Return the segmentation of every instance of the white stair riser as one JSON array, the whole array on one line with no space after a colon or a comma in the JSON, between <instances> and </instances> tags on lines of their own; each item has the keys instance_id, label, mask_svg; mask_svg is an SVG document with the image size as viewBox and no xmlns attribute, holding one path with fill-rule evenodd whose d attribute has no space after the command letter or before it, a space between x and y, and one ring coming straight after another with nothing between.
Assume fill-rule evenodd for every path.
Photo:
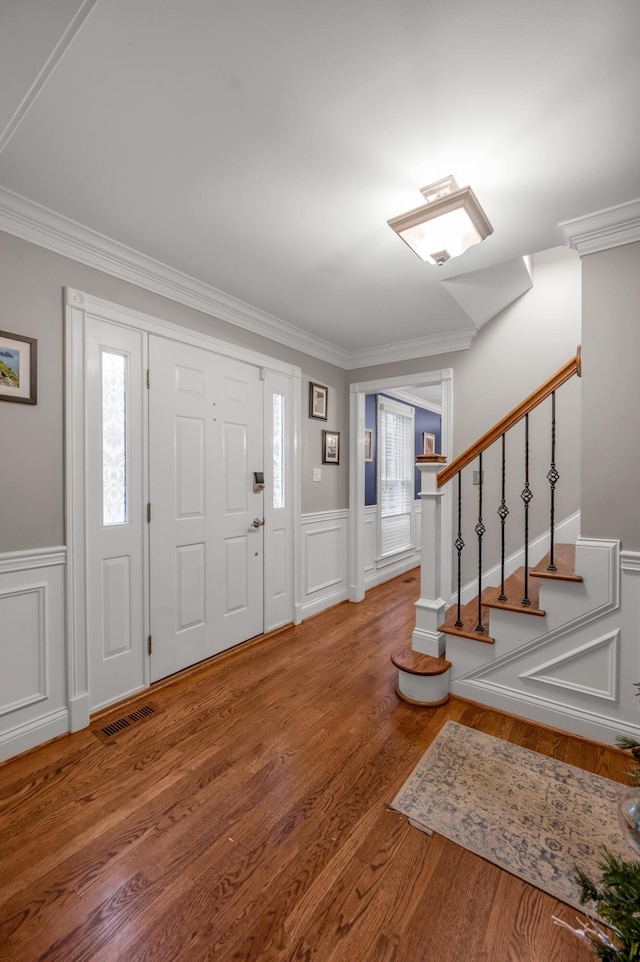
<instances>
[{"instance_id":1,"label":"white stair riser","mask_svg":"<svg viewBox=\"0 0 640 962\"><path fill-rule=\"evenodd\" d=\"M403 695L415 701L426 704L432 704L440 702L448 696L450 688L449 677L450 669L440 674L427 676L406 672L400 669L398 673L398 688Z\"/></svg>"}]
</instances>

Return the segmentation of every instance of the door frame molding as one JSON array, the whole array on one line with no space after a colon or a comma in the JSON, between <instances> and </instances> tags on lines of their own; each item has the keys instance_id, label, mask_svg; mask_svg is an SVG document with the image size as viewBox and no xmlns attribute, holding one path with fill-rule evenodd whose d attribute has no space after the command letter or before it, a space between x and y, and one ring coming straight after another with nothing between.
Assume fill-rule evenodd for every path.
<instances>
[{"instance_id":1,"label":"door frame molding","mask_svg":"<svg viewBox=\"0 0 640 962\"><path fill-rule=\"evenodd\" d=\"M441 384L441 452L450 460L453 449L453 370L449 368L438 370L351 383L349 389L349 425L352 442L350 446L349 501L351 506L349 533L349 601L360 602L365 598L364 546L365 521L365 456L364 452L365 434L365 395L404 389L408 384L416 386ZM452 547L450 534L452 530L452 494L449 486L444 489L443 500L441 539L442 551L442 581L443 598L451 597L452 559Z\"/></svg>"},{"instance_id":2,"label":"door frame molding","mask_svg":"<svg viewBox=\"0 0 640 962\"><path fill-rule=\"evenodd\" d=\"M289 507L293 532L299 531L301 514L301 368L243 347L69 287L64 287L65 328L65 537L67 549L66 606L66 641L67 693L70 732L89 726L90 718L86 567L87 563L86 496L87 471L85 406L86 392L85 337L85 315L91 314L122 326L172 339L250 364L292 378L292 436L291 441L293 492ZM145 428L144 473L143 483L148 501L148 485ZM295 611L297 584L291 583L292 619ZM144 563L144 590L148 593L148 551ZM145 391L144 421L148 414L148 398ZM148 605L145 605L146 632L148 633ZM145 681L149 684L148 659L145 668ZM298 539L294 538L293 552L297 550ZM297 568L293 557L292 572Z\"/></svg>"}]
</instances>

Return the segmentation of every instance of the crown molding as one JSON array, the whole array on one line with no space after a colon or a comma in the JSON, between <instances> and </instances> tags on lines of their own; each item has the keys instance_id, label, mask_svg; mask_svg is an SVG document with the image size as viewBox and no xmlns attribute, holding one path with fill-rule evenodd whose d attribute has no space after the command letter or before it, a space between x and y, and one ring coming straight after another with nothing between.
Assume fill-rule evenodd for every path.
<instances>
[{"instance_id":1,"label":"crown molding","mask_svg":"<svg viewBox=\"0 0 640 962\"><path fill-rule=\"evenodd\" d=\"M377 347L367 348L346 354L342 365L350 370L379 364L383 364L469 349L478 329L472 328L430 335L420 338Z\"/></svg>"},{"instance_id":2,"label":"crown molding","mask_svg":"<svg viewBox=\"0 0 640 962\"><path fill-rule=\"evenodd\" d=\"M578 252L580 256L598 252L640 241L640 198L632 201L592 213L579 218L563 222L558 225L565 246Z\"/></svg>"},{"instance_id":3,"label":"crown molding","mask_svg":"<svg viewBox=\"0 0 640 962\"><path fill-rule=\"evenodd\" d=\"M476 333L475 328L428 336L419 339L349 352L312 334L305 332L286 322L167 265L4 188L0 187L0 229L31 243L216 318L300 352L347 370L373 365L468 349Z\"/></svg>"},{"instance_id":4,"label":"crown molding","mask_svg":"<svg viewBox=\"0 0 640 962\"><path fill-rule=\"evenodd\" d=\"M219 319L340 367L345 368L345 352L326 341L304 332L285 322L169 266L79 224L0 186L0 229L29 242Z\"/></svg>"}]
</instances>

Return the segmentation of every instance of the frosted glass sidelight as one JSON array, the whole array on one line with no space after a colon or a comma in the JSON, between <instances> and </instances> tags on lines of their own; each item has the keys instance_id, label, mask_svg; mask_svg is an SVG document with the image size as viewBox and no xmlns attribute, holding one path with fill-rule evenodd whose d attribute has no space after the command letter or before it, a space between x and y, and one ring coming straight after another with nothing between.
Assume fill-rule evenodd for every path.
<instances>
[{"instance_id":1,"label":"frosted glass sidelight","mask_svg":"<svg viewBox=\"0 0 640 962\"><path fill-rule=\"evenodd\" d=\"M274 393L273 398L273 509L285 508L285 457L284 434L285 429L284 418L284 394Z\"/></svg>"},{"instance_id":2,"label":"frosted glass sidelight","mask_svg":"<svg viewBox=\"0 0 640 962\"><path fill-rule=\"evenodd\" d=\"M102 354L102 474L103 499L103 526L109 526L127 523L127 389L127 359L124 355L104 350Z\"/></svg>"}]
</instances>

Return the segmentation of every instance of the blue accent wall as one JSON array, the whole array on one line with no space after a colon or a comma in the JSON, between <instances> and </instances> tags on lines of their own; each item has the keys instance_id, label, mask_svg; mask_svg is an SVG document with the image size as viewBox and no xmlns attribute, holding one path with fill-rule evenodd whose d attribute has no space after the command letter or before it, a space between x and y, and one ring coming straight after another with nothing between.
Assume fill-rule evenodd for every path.
<instances>
[{"instance_id":1,"label":"blue accent wall","mask_svg":"<svg viewBox=\"0 0 640 962\"><path fill-rule=\"evenodd\" d=\"M365 462L365 505L369 506L377 504L376 478L377 474L377 438L376 395L366 395L365 400L365 429L372 429L373 449L374 462ZM422 433L428 433L434 434L436 439L436 452L441 453L441 416L434 412L413 405L415 413L415 455L422 454ZM416 468L415 475L415 497L417 498L420 492L420 471ZM403 403L396 398L392 398L399 403Z\"/></svg>"},{"instance_id":2,"label":"blue accent wall","mask_svg":"<svg viewBox=\"0 0 640 962\"><path fill-rule=\"evenodd\" d=\"M372 440L373 462L365 462L365 505L375 505L377 502L377 478L376 474L377 464L377 430L376 407L376 395L365 395L365 429L372 429Z\"/></svg>"}]
</instances>

